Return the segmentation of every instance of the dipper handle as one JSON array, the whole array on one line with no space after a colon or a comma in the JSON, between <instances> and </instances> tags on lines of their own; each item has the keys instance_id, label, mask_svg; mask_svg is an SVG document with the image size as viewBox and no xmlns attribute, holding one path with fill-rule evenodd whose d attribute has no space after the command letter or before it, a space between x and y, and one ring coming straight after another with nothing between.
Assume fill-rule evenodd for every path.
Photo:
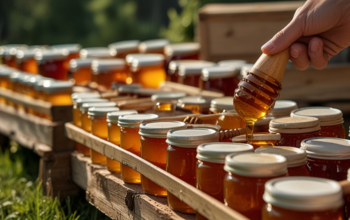
<instances>
[{"instance_id":1,"label":"dipper handle","mask_svg":"<svg viewBox=\"0 0 350 220\"><path fill-rule=\"evenodd\" d=\"M289 48L277 54L273 55L262 54L260 57L253 66L251 71L252 73L260 71L268 75L280 83L281 83L285 70L287 64L289 59Z\"/></svg>"}]
</instances>

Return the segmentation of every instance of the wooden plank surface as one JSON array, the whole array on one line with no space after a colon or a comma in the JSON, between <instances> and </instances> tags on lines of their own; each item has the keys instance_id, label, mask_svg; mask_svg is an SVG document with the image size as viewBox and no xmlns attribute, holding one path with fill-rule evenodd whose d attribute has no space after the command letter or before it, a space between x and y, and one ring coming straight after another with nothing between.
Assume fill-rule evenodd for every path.
<instances>
[{"instance_id":1,"label":"wooden plank surface","mask_svg":"<svg viewBox=\"0 0 350 220\"><path fill-rule=\"evenodd\" d=\"M0 97L3 97L17 104L19 104L32 109L38 112L48 115L52 118L52 121L58 121L67 122L72 121L72 105L55 106L50 104L50 103L35 99L31 98L27 96L16 93L6 89L0 88Z\"/></svg>"},{"instance_id":2,"label":"wooden plank surface","mask_svg":"<svg viewBox=\"0 0 350 220\"><path fill-rule=\"evenodd\" d=\"M15 109L12 107L1 104L0 107L0 132L5 135L27 148L40 151L44 148L50 148L54 151L59 151L74 150L74 143L69 139L65 136L65 131L63 122L52 122L46 119L40 118Z\"/></svg>"},{"instance_id":3,"label":"wooden plank surface","mask_svg":"<svg viewBox=\"0 0 350 220\"><path fill-rule=\"evenodd\" d=\"M134 169L164 188L171 193L203 215L212 220L223 220L221 219L229 220L233 219L242 220L246 220L247 218L204 193L192 186L161 169L154 165L131 153L122 149L119 147L109 142L92 135L79 128L78 128L70 123L66 123L66 132L68 137L75 141L85 145L94 150L118 161ZM107 184L110 182L102 181L99 184ZM89 183L87 187L89 188Z\"/></svg>"}]
</instances>

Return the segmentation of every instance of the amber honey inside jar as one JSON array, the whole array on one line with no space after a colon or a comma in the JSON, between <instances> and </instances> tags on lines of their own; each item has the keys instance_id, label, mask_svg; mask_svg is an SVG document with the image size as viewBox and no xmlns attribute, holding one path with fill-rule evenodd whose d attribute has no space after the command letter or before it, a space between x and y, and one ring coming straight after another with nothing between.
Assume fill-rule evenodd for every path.
<instances>
[{"instance_id":1,"label":"amber honey inside jar","mask_svg":"<svg viewBox=\"0 0 350 220\"><path fill-rule=\"evenodd\" d=\"M285 117L281 118L274 119L270 121L269 130L270 133L280 133L281 137L281 141L280 142L281 146L291 146L300 148L301 144L303 140L308 138L319 137L321 136L320 131L320 127L318 118L308 117Z\"/></svg>"},{"instance_id":2,"label":"amber honey inside jar","mask_svg":"<svg viewBox=\"0 0 350 220\"><path fill-rule=\"evenodd\" d=\"M213 142L217 142L219 138L218 132L212 129L200 128L194 129L188 129L170 130L167 135L167 143L169 144L167 150L167 154L166 171L189 184L195 187L196 185L196 165L197 161L196 157L197 153L196 150L199 145L205 143ZM187 213L196 213L193 209L174 195L168 192L168 204L170 208L176 211Z\"/></svg>"},{"instance_id":3,"label":"amber honey inside jar","mask_svg":"<svg viewBox=\"0 0 350 220\"><path fill-rule=\"evenodd\" d=\"M210 105L210 101L201 97L197 96L187 96L189 97L185 97L178 100L177 105L178 106L182 108L190 110L195 114L208 114L209 112Z\"/></svg>"},{"instance_id":4,"label":"amber honey inside jar","mask_svg":"<svg viewBox=\"0 0 350 220\"><path fill-rule=\"evenodd\" d=\"M121 133L120 132L120 128L118 124L118 120L120 116L125 115L137 114L138 112L135 110L125 110L123 111L111 112L107 114L108 130L108 141L109 141L116 145L120 146L120 137ZM121 171L121 166L120 162L117 161L112 158L107 158L107 168L110 172L115 173L120 173Z\"/></svg>"},{"instance_id":5,"label":"amber honey inside jar","mask_svg":"<svg viewBox=\"0 0 350 220\"><path fill-rule=\"evenodd\" d=\"M307 108L302 108L294 110L291 114L292 117L315 117L319 119L321 128L320 132L323 137L345 138L345 130L343 125L344 121L343 118L343 114L341 110L335 108L325 107L305 107Z\"/></svg>"},{"instance_id":6,"label":"amber honey inside jar","mask_svg":"<svg viewBox=\"0 0 350 220\"><path fill-rule=\"evenodd\" d=\"M306 164L307 162L307 156L305 151L301 149L294 147L283 146L280 146L276 147L267 147L259 148L254 151L257 153L262 153L275 154L284 156L287 160L288 168L288 176L310 176L310 173Z\"/></svg>"},{"instance_id":7,"label":"amber honey inside jar","mask_svg":"<svg viewBox=\"0 0 350 220\"><path fill-rule=\"evenodd\" d=\"M30 48L23 50L18 50L16 54L16 58L17 68L22 71L34 74L38 74L39 72L37 63L34 56L37 51L40 51L45 50L45 47L38 47L40 46L29 49Z\"/></svg>"},{"instance_id":8,"label":"amber honey inside jar","mask_svg":"<svg viewBox=\"0 0 350 220\"><path fill-rule=\"evenodd\" d=\"M347 179L347 172L350 166L350 141L345 139L325 137L319 137L317 138L311 138L303 140L301 144L301 149L306 151L308 160L307 165L310 171L310 175L314 177L318 177L330 179L338 181L345 180Z\"/></svg>"},{"instance_id":9,"label":"amber honey inside jar","mask_svg":"<svg viewBox=\"0 0 350 220\"><path fill-rule=\"evenodd\" d=\"M167 81L169 81L173 82L178 83L179 79L179 66L184 63L191 63L194 61L192 60L172 60L174 61L170 61L167 67L168 67L167 72Z\"/></svg>"},{"instance_id":10,"label":"amber honey inside jar","mask_svg":"<svg viewBox=\"0 0 350 220\"><path fill-rule=\"evenodd\" d=\"M10 85L10 81L9 78L10 74L15 70L11 68L9 68L6 66L0 65L0 86L3 90L4 89L8 90ZM8 101L4 98L1 98L0 96L0 103L5 104L7 104Z\"/></svg>"},{"instance_id":11,"label":"amber honey inside jar","mask_svg":"<svg viewBox=\"0 0 350 220\"><path fill-rule=\"evenodd\" d=\"M43 84L43 90L45 98L45 101L49 102L54 105L71 105L72 103L71 97L73 84L69 82L57 81L47 81L49 82Z\"/></svg>"},{"instance_id":12,"label":"amber honey inside jar","mask_svg":"<svg viewBox=\"0 0 350 220\"><path fill-rule=\"evenodd\" d=\"M224 187L223 181L227 171L224 170L225 158L228 154L238 154L250 152L253 152L253 148L251 145L247 144L227 143L213 142L199 145L197 149L197 154L196 158L198 159L196 169L196 182L197 188L211 196L224 204ZM203 220L207 218L197 212L196 220ZM208 213L204 216L210 216L212 213Z\"/></svg>"},{"instance_id":13,"label":"amber honey inside jar","mask_svg":"<svg viewBox=\"0 0 350 220\"><path fill-rule=\"evenodd\" d=\"M158 115L154 114L138 114L134 115L124 115L119 117L118 121L118 125L120 128L121 135L120 136L120 146L124 149L138 156L141 156L141 140L140 142L141 137L139 133L139 126L141 122L145 120L158 118ZM131 168L127 166L122 164L121 167L121 172L122 180L127 183L141 184L141 175L137 172Z\"/></svg>"},{"instance_id":14,"label":"amber honey inside jar","mask_svg":"<svg viewBox=\"0 0 350 220\"><path fill-rule=\"evenodd\" d=\"M138 53L138 48L140 41L138 40L129 40L125 41L121 41L114 43L108 45L109 50L110 48L111 54L116 54L115 56L118 58L125 59L128 54L134 53Z\"/></svg>"},{"instance_id":15,"label":"amber honey inside jar","mask_svg":"<svg viewBox=\"0 0 350 220\"><path fill-rule=\"evenodd\" d=\"M110 50L106 47L91 47L89 48L85 48L81 49L79 53L79 57L82 59L92 58L95 59L110 59L115 57L112 55Z\"/></svg>"},{"instance_id":16,"label":"amber honey inside jar","mask_svg":"<svg viewBox=\"0 0 350 220\"><path fill-rule=\"evenodd\" d=\"M264 133L254 133L253 136L253 142L251 143L255 150L261 147L267 147L276 146L280 145L281 135L277 133L274 134L266 132L267 133L263 132ZM233 137L232 140L233 143L247 143L246 135L238 135L240 136Z\"/></svg>"},{"instance_id":17,"label":"amber honey inside jar","mask_svg":"<svg viewBox=\"0 0 350 220\"><path fill-rule=\"evenodd\" d=\"M262 197L264 190L264 184L268 181L277 177L287 176L287 162L285 157L277 155L258 153L245 153L247 154L231 155L227 155L224 169L227 171L224 181L224 194L225 204L250 219L261 219L261 213L265 203Z\"/></svg>"},{"instance_id":18,"label":"amber honey inside jar","mask_svg":"<svg viewBox=\"0 0 350 220\"><path fill-rule=\"evenodd\" d=\"M115 107L93 107L88 109L88 116L90 117L91 121L91 134L96 136L105 140L107 140L108 136L108 129L107 114L110 112L114 112L119 111L119 108ZM91 149L90 150L90 156L92 163L97 164L106 164L107 162L107 157L95 150Z\"/></svg>"},{"instance_id":19,"label":"amber honey inside jar","mask_svg":"<svg viewBox=\"0 0 350 220\"><path fill-rule=\"evenodd\" d=\"M64 66L67 71L69 70L69 64L70 60L79 58L79 54L81 47L81 45L79 44L61 44L59 45L53 45L49 47L49 49L56 50L62 50L67 51L65 52L69 54L68 55L66 62L65 60Z\"/></svg>"},{"instance_id":20,"label":"amber honey inside jar","mask_svg":"<svg viewBox=\"0 0 350 220\"><path fill-rule=\"evenodd\" d=\"M96 83L100 86L106 88L104 89L109 89L111 88L111 84L112 82L127 83L128 75L127 71L126 70L126 64L124 60L122 59L98 59L93 61L91 66L92 72L92 81Z\"/></svg>"},{"instance_id":21,"label":"amber honey inside jar","mask_svg":"<svg viewBox=\"0 0 350 220\"><path fill-rule=\"evenodd\" d=\"M66 62L68 58L68 51L64 50L45 50L43 51L37 51L35 54L35 58L37 62L39 73L42 76L58 80L68 80L68 70L66 66Z\"/></svg>"},{"instance_id":22,"label":"amber honey inside jar","mask_svg":"<svg viewBox=\"0 0 350 220\"><path fill-rule=\"evenodd\" d=\"M21 44L7 44L9 45L4 45L0 47L0 49L1 63L7 65L7 66L12 68L16 68L16 54L18 50L25 50L27 47L27 45Z\"/></svg>"},{"instance_id":23,"label":"amber honey inside jar","mask_svg":"<svg viewBox=\"0 0 350 220\"><path fill-rule=\"evenodd\" d=\"M267 203L263 209L262 216L262 220L285 220L306 219L329 220L340 220L344 219L342 209L343 203L341 186L337 182L330 180L320 178L306 177L286 177L284 178L279 178L268 181L265 185L265 192L263 196L264 201Z\"/></svg>"},{"instance_id":24,"label":"amber honey inside jar","mask_svg":"<svg viewBox=\"0 0 350 220\"><path fill-rule=\"evenodd\" d=\"M155 94L151 96L152 101L156 103L154 107L154 110L158 112L169 112L175 111L177 100L181 98L186 97L186 93L178 92L165 92L163 93Z\"/></svg>"},{"instance_id":25,"label":"amber honey inside jar","mask_svg":"<svg viewBox=\"0 0 350 220\"><path fill-rule=\"evenodd\" d=\"M215 65L215 63L207 61L197 60L198 61L194 60L191 62L182 63L179 65L178 76L179 74L178 83L179 83L200 88L200 80L202 73L202 69L204 68L211 67Z\"/></svg>"},{"instance_id":26,"label":"amber honey inside jar","mask_svg":"<svg viewBox=\"0 0 350 220\"><path fill-rule=\"evenodd\" d=\"M138 48L140 53L149 53L164 54L164 47L169 44L169 40L165 39L152 39L154 40L150 40L144 41L140 43Z\"/></svg>"},{"instance_id":27,"label":"amber honey inside jar","mask_svg":"<svg viewBox=\"0 0 350 220\"><path fill-rule=\"evenodd\" d=\"M200 44L195 42L184 42L186 43L182 43L170 44L166 46L165 45L164 52L166 58L165 61L166 70L168 70L169 63L172 61L179 60L199 60L199 56Z\"/></svg>"},{"instance_id":28,"label":"amber honey inside jar","mask_svg":"<svg viewBox=\"0 0 350 220\"><path fill-rule=\"evenodd\" d=\"M91 81L91 64L93 60L94 59L71 59L69 63L69 68L70 72L72 75L72 77L77 85L85 85Z\"/></svg>"}]
</instances>

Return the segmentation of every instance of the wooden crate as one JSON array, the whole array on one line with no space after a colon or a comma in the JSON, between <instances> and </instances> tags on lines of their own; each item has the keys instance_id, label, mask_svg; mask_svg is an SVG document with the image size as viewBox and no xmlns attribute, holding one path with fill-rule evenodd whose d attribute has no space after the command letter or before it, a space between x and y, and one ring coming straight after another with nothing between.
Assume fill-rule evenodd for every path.
<instances>
[{"instance_id":1,"label":"wooden crate","mask_svg":"<svg viewBox=\"0 0 350 220\"><path fill-rule=\"evenodd\" d=\"M218 61L228 59L243 59L249 62L255 62L261 54L261 46L275 35L279 31L289 23L293 16L297 8L303 5L305 1L296 1L292 2L247 3L237 4L208 4L201 8L198 13L199 17L198 34L199 41L201 45L201 58L205 60Z\"/></svg>"}]
</instances>

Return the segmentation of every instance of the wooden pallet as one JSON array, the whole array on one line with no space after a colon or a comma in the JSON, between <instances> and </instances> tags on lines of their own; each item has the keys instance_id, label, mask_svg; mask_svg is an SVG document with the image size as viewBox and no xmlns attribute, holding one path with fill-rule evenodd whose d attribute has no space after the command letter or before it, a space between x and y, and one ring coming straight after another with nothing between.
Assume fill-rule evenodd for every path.
<instances>
[{"instance_id":1,"label":"wooden pallet","mask_svg":"<svg viewBox=\"0 0 350 220\"><path fill-rule=\"evenodd\" d=\"M215 220L234 220L246 220L247 218L192 186L152 164L133 154L109 142L92 135L75 126L70 123L66 123L66 132L68 137L77 142L81 143L94 150L110 158L112 158L136 170L168 191L190 206L198 212L210 219ZM112 175L107 171L105 166L91 165L86 161L88 169L83 167L85 166L77 156L74 153L72 157L73 171L73 180L80 186L87 189L87 199L98 208L109 216L114 219L120 219L120 215L126 215L125 219L135 218L137 219L146 218L135 212L126 212L132 216L128 216L125 212L127 206L123 203L110 201L117 201L115 192L124 187L128 188L130 184L126 184L120 180L117 175ZM152 211L147 211L144 206L140 206L139 213L147 212L148 213L157 213L156 217L149 216L145 219L158 219L159 215L163 215L162 208L152 201L148 204ZM140 192L142 188L136 188L130 193ZM138 203L145 203L141 198L138 202L134 202L135 208ZM125 196L125 188L122 194L121 197ZM163 219L174 219L170 216ZM114 211L108 211L112 206ZM149 196L147 198L154 198ZM87 169L85 173L84 169Z\"/></svg>"}]
</instances>

